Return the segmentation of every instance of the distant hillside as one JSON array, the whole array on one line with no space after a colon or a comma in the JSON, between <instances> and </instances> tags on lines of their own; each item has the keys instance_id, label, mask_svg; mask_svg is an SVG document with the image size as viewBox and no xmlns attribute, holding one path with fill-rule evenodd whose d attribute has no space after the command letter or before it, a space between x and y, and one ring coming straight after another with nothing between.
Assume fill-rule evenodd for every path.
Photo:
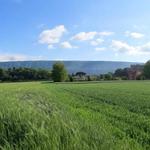
<instances>
[{"instance_id":1,"label":"distant hillside","mask_svg":"<svg viewBox=\"0 0 150 150\"><path fill-rule=\"evenodd\" d=\"M82 71L87 73L88 74L99 74L104 73L113 72L117 69L119 68L123 68L128 67L133 64L137 64L139 63L127 62L122 62L104 61L64 61L64 63L66 67L70 74L71 73L75 73L79 71ZM38 68L40 68L51 69L54 62L56 61L18 61L14 62L0 62L0 68L4 68L21 67Z\"/></svg>"}]
</instances>

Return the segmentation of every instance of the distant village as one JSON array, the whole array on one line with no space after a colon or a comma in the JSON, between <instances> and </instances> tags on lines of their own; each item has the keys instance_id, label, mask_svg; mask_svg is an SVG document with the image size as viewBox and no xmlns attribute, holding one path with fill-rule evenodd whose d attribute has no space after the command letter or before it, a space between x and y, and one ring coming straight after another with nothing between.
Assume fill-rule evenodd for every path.
<instances>
[{"instance_id":1,"label":"distant village","mask_svg":"<svg viewBox=\"0 0 150 150\"><path fill-rule=\"evenodd\" d=\"M53 69L51 70L44 69L24 68L23 67L17 68L13 67L13 68L4 69L0 68L0 81L3 82L25 81L43 81L66 82L86 81L94 81L121 80L141 80L150 79L150 62L149 60L146 64L140 65L142 64L131 65L130 67L126 68L119 68L113 72L109 72L105 74L100 74L90 75L85 72L81 71L75 73L69 74L63 63L58 62L53 65Z\"/></svg>"},{"instance_id":2,"label":"distant village","mask_svg":"<svg viewBox=\"0 0 150 150\"><path fill-rule=\"evenodd\" d=\"M84 72L78 72L75 74L69 75L70 81L91 81L108 80L144 80L145 78L143 74L144 65L140 65L139 64L135 65L131 65L129 68L119 69L118 69L113 73L110 72L106 74L94 75L89 75Z\"/></svg>"}]
</instances>

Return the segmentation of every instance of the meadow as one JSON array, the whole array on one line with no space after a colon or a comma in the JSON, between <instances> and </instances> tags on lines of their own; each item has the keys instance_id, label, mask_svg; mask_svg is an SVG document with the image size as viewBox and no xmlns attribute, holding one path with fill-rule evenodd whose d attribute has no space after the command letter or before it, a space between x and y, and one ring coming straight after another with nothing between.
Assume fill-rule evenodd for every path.
<instances>
[{"instance_id":1,"label":"meadow","mask_svg":"<svg viewBox=\"0 0 150 150\"><path fill-rule=\"evenodd\" d=\"M110 82L88 83L57 83L39 82L17 83L1 83L0 86L0 149L5 150L135 150L150 149L150 81L126 81L124 82Z\"/></svg>"}]
</instances>

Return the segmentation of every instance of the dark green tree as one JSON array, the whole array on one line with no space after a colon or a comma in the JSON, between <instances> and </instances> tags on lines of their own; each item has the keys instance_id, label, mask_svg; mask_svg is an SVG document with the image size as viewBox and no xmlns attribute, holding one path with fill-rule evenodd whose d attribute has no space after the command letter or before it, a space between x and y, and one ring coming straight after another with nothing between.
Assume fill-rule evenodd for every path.
<instances>
[{"instance_id":1,"label":"dark green tree","mask_svg":"<svg viewBox=\"0 0 150 150\"><path fill-rule=\"evenodd\" d=\"M71 75L68 76L70 82L73 82L74 80L73 76Z\"/></svg>"},{"instance_id":2,"label":"dark green tree","mask_svg":"<svg viewBox=\"0 0 150 150\"><path fill-rule=\"evenodd\" d=\"M111 73L108 73L104 75L104 80L112 80L113 78Z\"/></svg>"},{"instance_id":3,"label":"dark green tree","mask_svg":"<svg viewBox=\"0 0 150 150\"><path fill-rule=\"evenodd\" d=\"M146 78L146 79L150 79L150 59L144 66L144 71L143 69L144 75Z\"/></svg>"},{"instance_id":4,"label":"dark green tree","mask_svg":"<svg viewBox=\"0 0 150 150\"><path fill-rule=\"evenodd\" d=\"M21 68L15 68L1 69L0 67L0 81L26 81L41 80L50 80L51 78L51 72L49 70L43 69L39 69L27 68L23 68L19 67Z\"/></svg>"},{"instance_id":5,"label":"dark green tree","mask_svg":"<svg viewBox=\"0 0 150 150\"><path fill-rule=\"evenodd\" d=\"M128 68L123 68L125 69L117 69L114 74L116 78L117 77L128 77Z\"/></svg>"},{"instance_id":6,"label":"dark green tree","mask_svg":"<svg viewBox=\"0 0 150 150\"><path fill-rule=\"evenodd\" d=\"M67 74L67 70L65 68L64 64L60 62L56 62L53 66L52 73L52 78L54 82L61 82L66 80L68 76Z\"/></svg>"},{"instance_id":7,"label":"dark green tree","mask_svg":"<svg viewBox=\"0 0 150 150\"><path fill-rule=\"evenodd\" d=\"M4 76L4 70L0 68L0 81L3 80Z\"/></svg>"}]
</instances>

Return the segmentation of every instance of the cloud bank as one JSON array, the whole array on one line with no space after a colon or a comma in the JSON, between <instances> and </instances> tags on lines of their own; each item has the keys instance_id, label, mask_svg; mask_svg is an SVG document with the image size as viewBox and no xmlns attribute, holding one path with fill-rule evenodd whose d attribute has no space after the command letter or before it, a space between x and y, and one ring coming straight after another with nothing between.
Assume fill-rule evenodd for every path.
<instances>
[{"instance_id":1,"label":"cloud bank","mask_svg":"<svg viewBox=\"0 0 150 150\"><path fill-rule=\"evenodd\" d=\"M48 48L53 48L53 45L60 42L60 40L63 35L67 30L64 26L65 25L58 25L60 26L56 26L56 27L52 29L44 30L39 36L39 43L42 44L47 44L48 46Z\"/></svg>"}]
</instances>

